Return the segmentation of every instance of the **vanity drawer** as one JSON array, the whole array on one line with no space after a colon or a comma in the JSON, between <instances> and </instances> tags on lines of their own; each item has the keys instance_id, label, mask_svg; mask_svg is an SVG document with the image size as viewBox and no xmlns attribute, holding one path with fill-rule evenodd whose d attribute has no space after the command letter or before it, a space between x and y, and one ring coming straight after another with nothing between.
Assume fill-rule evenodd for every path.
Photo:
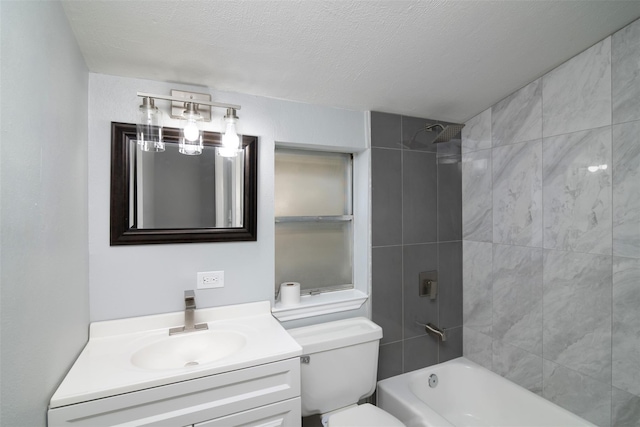
<instances>
[{"instance_id":1,"label":"vanity drawer","mask_svg":"<svg viewBox=\"0 0 640 427\"><path fill-rule=\"evenodd\" d=\"M249 410L223 417L213 420L197 424L193 427L227 427L232 426L243 427L247 426L256 427L297 427L301 425L301 405L300 398L297 398Z\"/></svg>"},{"instance_id":2,"label":"vanity drawer","mask_svg":"<svg viewBox=\"0 0 640 427\"><path fill-rule=\"evenodd\" d=\"M297 357L291 359L153 388L52 409L48 411L48 427L61 426L173 426L180 427L218 418L282 401L300 397L300 363Z\"/></svg>"}]
</instances>

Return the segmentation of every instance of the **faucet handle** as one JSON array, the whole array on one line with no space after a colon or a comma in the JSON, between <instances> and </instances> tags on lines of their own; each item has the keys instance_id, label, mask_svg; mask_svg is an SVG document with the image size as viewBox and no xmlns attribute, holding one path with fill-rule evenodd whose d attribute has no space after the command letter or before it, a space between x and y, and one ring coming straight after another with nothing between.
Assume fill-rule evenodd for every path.
<instances>
[{"instance_id":1,"label":"faucet handle","mask_svg":"<svg viewBox=\"0 0 640 427\"><path fill-rule=\"evenodd\" d=\"M195 294L194 290L185 290L184 293L185 304L186 308L195 308Z\"/></svg>"}]
</instances>

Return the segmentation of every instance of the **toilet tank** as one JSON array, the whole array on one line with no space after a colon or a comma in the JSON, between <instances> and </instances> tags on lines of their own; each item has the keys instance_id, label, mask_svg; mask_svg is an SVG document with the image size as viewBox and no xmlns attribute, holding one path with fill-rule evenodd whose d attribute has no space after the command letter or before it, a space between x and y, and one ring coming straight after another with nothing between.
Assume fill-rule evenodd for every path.
<instances>
[{"instance_id":1,"label":"toilet tank","mask_svg":"<svg viewBox=\"0 0 640 427\"><path fill-rule=\"evenodd\" d=\"M301 391L302 415L324 414L357 403L360 399L370 396L375 389L376 383L379 341L382 337L382 329L367 318L359 317L287 330L303 349L303 354L310 357L308 363L303 360L301 364Z\"/></svg>"}]
</instances>

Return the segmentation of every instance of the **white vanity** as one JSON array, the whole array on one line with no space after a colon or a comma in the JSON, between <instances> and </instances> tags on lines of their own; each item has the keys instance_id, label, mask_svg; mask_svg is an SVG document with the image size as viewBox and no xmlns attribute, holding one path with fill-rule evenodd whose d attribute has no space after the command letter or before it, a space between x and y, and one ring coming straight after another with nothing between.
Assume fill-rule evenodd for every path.
<instances>
[{"instance_id":1,"label":"white vanity","mask_svg":"<svg viewBox=\"0 0 640 427\"><path fill-rule=\"evenodd\" d=\"M95 323L91 324L89 341L70 371L50 401L48 416L48 427L63 426L225 426L300 426L300 362L301 348L272 316L269 301L195 310L195 323L207 323L209 329L170 336L169 329L184 324L184 312L180 312Z\"/></svg>"}]
</instances>

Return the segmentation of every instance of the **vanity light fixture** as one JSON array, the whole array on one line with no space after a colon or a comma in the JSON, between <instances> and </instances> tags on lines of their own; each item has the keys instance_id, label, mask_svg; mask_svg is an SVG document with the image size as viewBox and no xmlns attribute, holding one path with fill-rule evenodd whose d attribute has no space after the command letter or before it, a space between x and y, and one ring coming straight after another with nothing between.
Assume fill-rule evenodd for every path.
<instances>
[{"instance_id":1,"label":"vanity light fixture","mask_svg":"<svg viewBox=\"0 0 640 427\"><path fill-rule=\"evenodd\" d=\"M139 108L139 114L137 126L137 132L138 144L143 151L165 151L164 142L162 138L162 113L155 105L156 100L172 101L171 117L181 120L181 126L179 146L179 152L186 155L198 155L202 153L203 147L203 121L211 121L211 113L212 107L227 109L227 114L224 118L226 127L222 140L223 146L217 150L218 154L225 157L235 157L241 149L241 139L237 132L237 110L241 109L240 105L221 103L210 101L210 95L172 90L169 96L138 92L136 96L144 98Z\"/></svg>"}]
</instances>

